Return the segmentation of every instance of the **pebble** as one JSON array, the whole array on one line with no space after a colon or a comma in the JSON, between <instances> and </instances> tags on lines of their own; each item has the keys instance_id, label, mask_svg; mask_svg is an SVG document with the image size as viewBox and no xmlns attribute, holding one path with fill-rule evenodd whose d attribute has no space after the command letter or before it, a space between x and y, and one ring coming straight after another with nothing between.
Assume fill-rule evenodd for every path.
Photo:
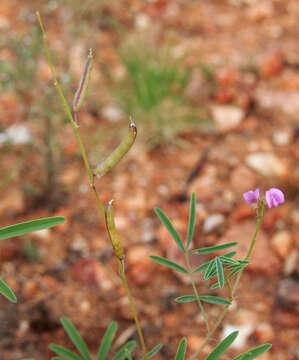
<instances>
[{"instance_id":1,"label":"pebble","mask_svg":"<svg viewBox=\"0 0 299 360\"><path fill-rule=\"evenodd\" d=\"M270 79L268 78L274 77L280 74L284 67L284 62L281 54L279 51L275 51L265 56L266 57L262 60L259 71L261 77L265 79Z\"/></svg>"},{"instance_id":2,"label":"pebble","mask_svg":"<svg viewBox=\"0 0 299 360\"><path fill-rule=\"evenodd\" d=\"M102 110L102 115L109 121L113 123L119 122L123 117L123 113L122 113L121 109L113 105L106 105Z\"/></svg>"},{"instance_id":3,"label":"pebble","mask_svg":"<svg viewBox=\"0 0 299 360\"><path fill-rule=\"evenodd\" d=\"M291 251L293 243L292 235L289 231L285 230L277 232L272 236L271 243L272 247L276 253L280 258L285 259Z\"/></svg>"},{"instance_id":4,"label":"pebble","mask_svg":"<svg viewBox=\"0 0 299 360\"><path fill-rule=\"evenodd\" d=\"M299 281L295 279L289 278L282 280L279 285L277 291L277 301L280 306L286 309L291 310L297 311L299 314Z\"/></svg>"},{"instance_id":5,"label":"pebble","mask_svg":"<svg viewBox=\"0 0 299 360\"><path fill-rule=\"evenodd\" d=\"M11 213L12 214L21 213L24 211L25 207L25 202L24 195L21 189L15 188L10 187L9 191L5 191L1 193L0 210L0 216L3 216Z\"/></svg>"},{"instance_id":6,"label":"pebble","mask_svg":"<svg viewBox=\"0 0 299 360\"><path fill-rule=\"evenodd\" d=\"M230 182L231 186L237 193L242 194L247 191L255 188L257 184L257 180L256 175L253 171L246 166L242 164L234 168L232 172L231 171Z\"/></svg>"},{"instance_id":7,"label":"pebble","mask_svg":"<svg viewBox=\"0 0 299 360\"><path fill-rule=\"evenodd\" d=\"M245 271L249 271L259 273L265 276L272 276L281 270L281 264L279 260L269 244L268 237L262 230L260 230L258 236L249 264ZM256 223L250 220L247 220L240 223L232 225L230 229L225 234L221 241L217 245L230 242L238 242L237 246L232 249L238 251L238 258L244 258L247 253L254 233L256 228Z\"/></svg>"},{"instance_id":8,"label":"pebble","mask_svg":"<svg viewBox=\"0 0 299 360\"><path fill-rule=\"evenodd\" d=\"M5 130L1 135L0 141L0 145L5 142L9 142L15 145L19 145L26 144L30 143L32 139L32 135L28 128L28 126L24 124L14 124L16 125L12 125Z\"/></svg>"},{"instance_id":9,"label":"pebble","mask_svg":"<svg viewBox=\"0 0 299 360\"><path fill-rule=\"evenodd\" d=\"M225 218L222 214L210 214L204 222L203 227L203 232L206 233L210 233L218 229L224 224Z\"/></svg>"},{"instance_id":10,"label":"pebble","mask_svg":"<svg viewBox=\"0 0 299 360\"><path fill-rule=\"evenodd\" d=\"M256 337L259 343L264 343L271 342L272 340L275 336L275 332L272 326L268 323L261 323L259 324L258 324L255 330L254 334Z\"/></svg>"},{"instance_id":11,"label":"pebble","mask_svg":"<svg viewBox=\"0 0 299 360\"><path fill-rule=\"evenodd\" d=\"M244 118L245 114L245 112L240 108L235 106L229 105L215 105L211 107L211 109L212 117L215 123L215 125L218 131L222 132L226 132L235 128L241 123Z\"/></svg>"},{"instance_id":12,"label":"pebble","mask_svg":"<svg viewBox=\"0 0 299 360\"><path fill-rule=\"evenodd\" d=\"M233 332L238 331L239 333L237 337L230 347L233 349L237 349L239 350L243 348L246 344L248 338L252 333L254 329L253 325L251 324L235 325L225 324L222 331L221 338L222 340Z\"/></svg>"},{"instance_id":13,"label":"pebble","mask_svg":"<svg viewBox=\"0 0 299 360\"><path fill-rule=\"evenodd\" d=\"M114 289L115 285L112 281L108 272L105 267L95 260L88 258L81 258L75 262L71 270L71 272L73 279L85 285L94 286L98 286L104 291L108 291Z\"/></svg>"},{"instance_id":14,"label":"pebble","mask_svg":"<svg viewBox=\"0 0 299 360\"><path fill-rule=\"evenodd\" d=\"M282 146L289 145L291 141L291 137L292 137L290 132L285 130L278 130L280 131L275 131L272 136L273 143L278 146Z\"/></svg>"},{"instance_id":15,"label":"pebble","mask_svg":"<svg viewBox=\"0 0 299 360\"><path fill-rule=\"evenodd\" d=\"M285 164L274 154L270 152L259 152L248 155L246 158L246 164L258 173L265 176L277 176L281 177L285 175L287 171Z\"/></svg>"}]
</instances>

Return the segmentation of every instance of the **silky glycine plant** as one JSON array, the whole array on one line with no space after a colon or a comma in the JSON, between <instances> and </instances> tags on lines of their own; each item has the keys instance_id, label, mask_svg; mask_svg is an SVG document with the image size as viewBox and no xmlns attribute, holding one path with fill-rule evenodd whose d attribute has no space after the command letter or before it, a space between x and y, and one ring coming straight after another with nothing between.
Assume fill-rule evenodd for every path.
<instances>
[{"instance_id":1,"label":"silky glycine plant","mask_svg":"<svg viewBox=\"0 0 299 360\"><path fill-rule=\"evenodd\" d=\"M153 255L151 259L161 265L184 274L190 278L193 294L188 294L175 299L177 303L197 302L200 313L203 317L207 333L206 339L190 358L192 360L198 359L204 349L222 322L232 303L241 277L244 270L249 264L249 260L258 236L266 205L270 208L275 207L284 202L284 196L281 190L272 188L266 192L265 198L260 198L259 190L245 192L244 199L249 204L253 204L257 215L256 229L247 253L244 259L235 258L237 252L232 250L238 242L232 242L220 245L195 249L190 249L196 222L196 197L194 192L191 197L188 229L186 241L183 241L169 219L160 208L156 208L155 212L185 257L185 267L165 258ZM92 67L92 51L90 50L78 87L74 97L72 111L68 104L57 79L48 48L47 37L40 15L36 13L43 35L45 50L56 88L73 128L88 175L91 187L94 192L99 210L103 218L118 264L120 278L125 289L136 326L143 355L142 360L147 360L156 354L161 349L162 344L157 345L148 353L143 333L126 276L125 267L125 253L115 226L113 200L110 200L106 206L103 205L95 183L95 177L101 178L119 162L131 148L134 143L137 133L136 125L130 121L128 134L115 151L110 154L101 164L97 165L94 169L90 166L79 130L79 111L84 101ZM91 355L85 343L69 320L62 318L62 325L80 354L79 355L59 345L51 344L50 348L59 356L53 359L82 360L91 360ZM194 280L194 274L203 272L203 281L215 280L210 289L221 288L227 288L227 297L224 298L207 294L200 294ZM105 360L116 333L117 324L113 321L106 331L97 355L97 360ZM230 346L239 334L235 331L230 334L218 344L205 360L218 360ZM222 255L218 255L195 269L190 266L190 254L213 254L224 250L229 250ZM252 360L270 349L271 344L264 344L250 350L238 356L232 360ZM205 303L223 306L223 311L212 328L205 310ZM136 344L128 342L113 358L114 360L123 359L132 359L131 352ZM185 360L187 348L187 339L183 337L178 346L175 360Z\"/></svg>"}]
</instances>

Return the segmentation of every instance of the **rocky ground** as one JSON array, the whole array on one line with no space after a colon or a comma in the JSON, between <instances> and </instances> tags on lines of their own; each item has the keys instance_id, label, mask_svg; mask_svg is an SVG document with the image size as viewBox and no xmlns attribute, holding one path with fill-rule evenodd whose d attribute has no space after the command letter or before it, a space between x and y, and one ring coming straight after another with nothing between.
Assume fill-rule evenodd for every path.
<instances>
[{"instance_id":1,"label":"rocky ground","mask_svg":"<svg viewBox=\"0 0 299 360\"><path fill-rule=\"evenodd\" d=\"M194 304L176 304L173 298L190 293L190 285L186 279L156 265L147 256L154 254L164 256L176 261L183 261L175 245L152 211L155 206L162 208L182 235L186 235L190 193L196 191L198 218L193 247L201 247L229 241L239 241L238 249L241 257L246 253L256 222L253 210L243 201L242 192L258 187L263 191L272 187L280 187L286 195L286 204L267 211L251 262L242 278L236 300L223 325L204 353L209 352L220 336L236 328L240 330L240 338L223 359L230 359L250 347L267 342L274 344L271 351L261 356L261 360L299 360L299 255L298 251L299 225L299 62L298 39L299 4L297 0L181 1L159 0L151 2L128 0L105 5L110 13L130 31L141 28L144 32L154 28L162 35L172 31L178 53L187 53L185 61L188 66L199 60L213 68L213 84L207 82L201 71L192 71L186 95L195 106L206 105L214 130L209 133L187 131L181 135L185 147L167 146L148 151L140 139L117 169L96 182L103 202L115 199L116 224L126 251L126 269L149 349L161 342L165 345L156 359L173 359L180 338L186 335L189 355L199 347L205 336L203 322ZM34 197L24 185L39 186L42 168L37 149L40 143L37 125L24 119L24 108L32 106L31 99L22 103L12 90L1 93L1 178L13 167L17 169L11 181L1 191L0 212L1 226L24 220L54 215L66 216L66 223L56 228L39 232L23 238L3 241L0 248L1 276L14 290L19 300L17 306L0 298L0 350L2 360L17 360L32 356L36 359L50 359L49 343L69 344L59 323L60 317L67 316L78 328L92 350L96 350L107 325L113 320L118 320L121 331L125 331L124 340L137 337L126 297L117 274L117 266L80 158L71 128L67 125L61 126L57 135L62 142L63 161L52 189L41 197ZM84 61L80 47L81 42L96 43L102 49L95 61L115 65L116 54L112 45L116 34L90 19L90 26L98 26L89 37L80 38L76 44L70 44L64 29L76 20L66 5L60 6L55 2L23 1L12 0L0 5L0 30L2 34L27 32L27 27L19 23L18 16L25 11L34 24L34 8L45 12L43 17L49 28L50 43L61 55L55 61L73 64L65 67L77 78ZM98 128L110 135L116 124L109 122L110 111L95 113L84 109L81 116L80 130L85 140ZM42 55L38 61L40 81L52 81ZM207 313L212 324L221 309L207 305ZM201 293L207 294L212 291L198 277L197 282ZM14 144L6 150L2 140L10 137ZM0 50L5 58L10 58L6 48ZM193 259L194 265L206 260L198 257ZM95 73L101 81L100 67L95 67ZM94 146L86 140L89 151ZM66 44L70 50L65 54Z\"/></svg>"}]
</instances>

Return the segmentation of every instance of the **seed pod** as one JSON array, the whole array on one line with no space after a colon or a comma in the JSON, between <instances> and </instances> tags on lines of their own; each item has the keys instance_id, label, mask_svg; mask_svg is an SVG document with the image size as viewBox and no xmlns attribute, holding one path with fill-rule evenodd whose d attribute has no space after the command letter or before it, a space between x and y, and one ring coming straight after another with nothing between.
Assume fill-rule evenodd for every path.
<instances>
[{"instance_id":1,"label":"seed pod","mask_svg":"<svg viewBox=\"0 0 299 360\"><path fill-rule=\"evenodd\" d=\"M132 121L129 126L129 131L127 135L123 141L121 143L103 162L98 165L94 171L94 173L97 177L101 177L117 164L126 154L130 149L134 142L137 135L137 130L136 126Z\"/></svg>"},{"instance_id":2,"label":"seed pod","mask_svg":"<svg viewBox=\"0 0 299 360\"><path fill-rule=\"evenodd\" d=\"M92 69L93 63L92 59L93 57L92 53L92 49L90 49L89 52L80 80L79 85L73 99L73 109L76 113L81 107L84 101L86 94L90 78L90 74Z\"/></svg>"},{"instance_id":3,"label":"seed pod","mask_svg":"<svg viewBox=\"0 0 299 360\"><path fill-rule=\"evenodd\" d=\"M115 254L118 258L118 259L123 260L124 256L124 252L116 229L114 219L114 215L113 200L110 200L105 210L105 217L106 225L109 235Z\"/></svg>"}]
</instances>

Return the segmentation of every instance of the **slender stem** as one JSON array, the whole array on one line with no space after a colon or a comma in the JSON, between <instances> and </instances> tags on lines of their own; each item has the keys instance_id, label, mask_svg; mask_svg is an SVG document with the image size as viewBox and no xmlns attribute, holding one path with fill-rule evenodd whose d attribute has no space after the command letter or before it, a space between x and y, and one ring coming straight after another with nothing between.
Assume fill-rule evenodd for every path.
<instances>
[{"instance_id":1,"label":"slender stem","mask_svg":"<svg viewBox=\"0 0 299 360\"><path fill-rule=\"evenodd\" d=\"M214 333L220 325L229 309L230 305L227 305L222 312L216 322L213 328L210 332L201 346L195 352L192 356L190 360L194 360L197 359L200 354L205 347L207 345L211 338ZM264 202L262 202L260 215L258 215L256 229L252 240L248 251L244 259L244 260L248 260L250 257L257 239L258 232L259 232L264 214L265 206ZM230 294L231 299L233 300L234 295L241 277L243 272L243 268L238 274L232 290L228 287ZM225 274L225 278L227 277Z\"/></svg>"},{"instance_id":2,"label":"slender stem","mask_svg":"<svg viewBox=\"0 0 299 360\"><path fill-rule=\"evenodd\" d=\"M39 12L35 12L38 19L43 36L45 50L48 63L54 80L54 84L61 99L64 108L72 125L79 147L89 178L90 183L92 188L95 193L98 206L102 216L104 218L105 214L104 207L100 199L99 194L94 184L94 178L92 170L88 161L84 145L82 140L75 120L73 116L70 108L68 104L58 81L56 75L52 60L49 52L47 40L47 35L45 31L43 23L40 16Z\"/></svg>"},{"instance_id":3,"label":"slender stem","mask_svg":"<svg viewBox=\"0 0 299 360\"><path fill-rule=\"evenodd\" d=\"M131 310L134 318L137 329L138 334L143 353L144 359L145 360L147 360L147 352L143 335L138 317L134 302L128 285L123 265L120 259L117 259L120 273L120 276L122 280L124 288L125 288L130 305Z\"/></svg>"},{"instance_id":4,"label":"slender stem","mask_svg":"<svg viewBox=\"0 0 299 360\"><path fill-rule=\"evenodd\" d=\"M230 302L234 301L233 300L233 291L232 289L230 280L225 271L224 272L224 276L225 280L228 290L228 294Z\"/></svg>"},{"instance_id":5,"label":"slender stem","mask_svg":"<svg viewBox=\"0 0 299 360\"><path fill-rule=\"evenodd\" d=\"M191 265L190 264L189 255L188 251L186 251L185 256L188 273L190 278L194 293L198 303L200 309L203 316L204 321L208 332L208 334L210 334L210 330L208 320L202 304L196 287L192 273Z\"/></svg>"}]
</instances>

